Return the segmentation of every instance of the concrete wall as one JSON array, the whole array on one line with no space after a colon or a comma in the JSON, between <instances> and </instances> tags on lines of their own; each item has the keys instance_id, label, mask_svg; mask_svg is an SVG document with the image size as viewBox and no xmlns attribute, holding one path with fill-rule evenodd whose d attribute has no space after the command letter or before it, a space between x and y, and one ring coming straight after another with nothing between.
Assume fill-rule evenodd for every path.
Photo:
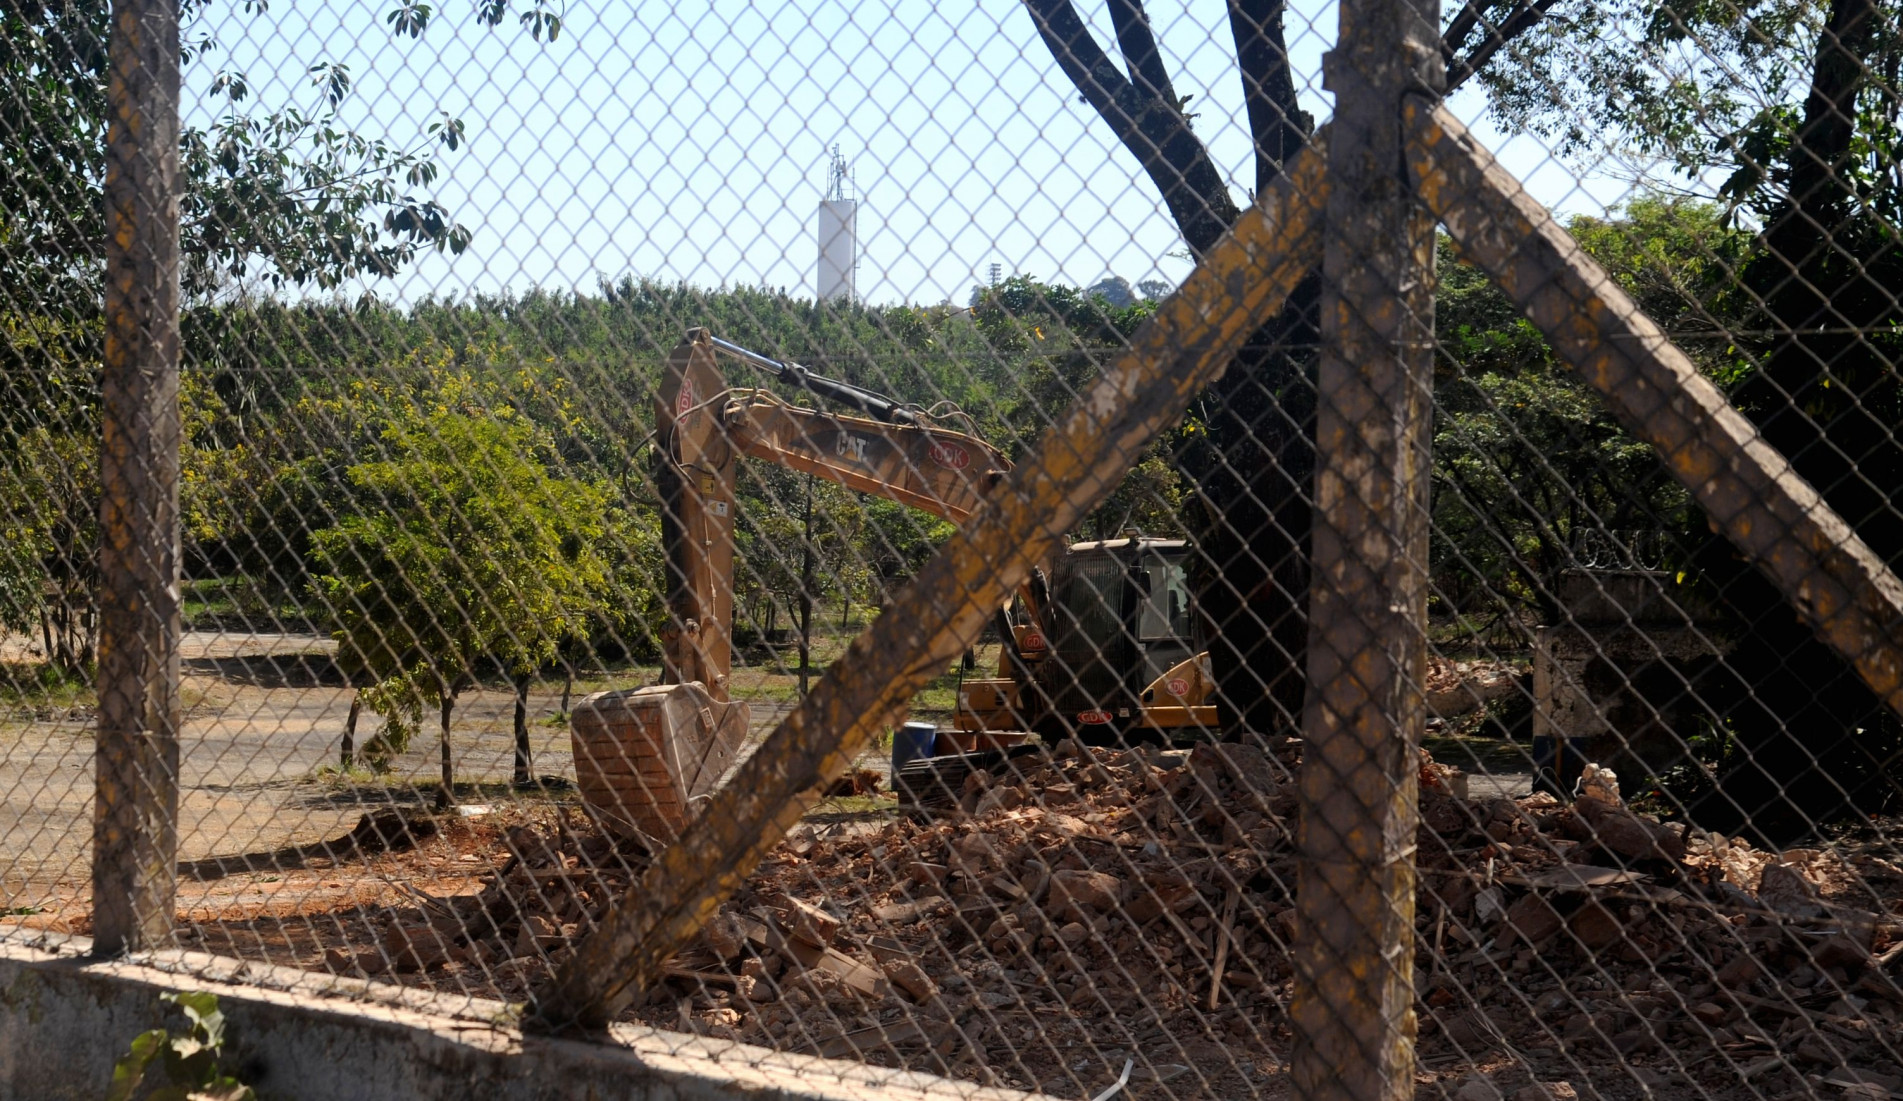
<instances>
[{"instance_id":1,"label":"concrete wall","mask_svg":"<svg viewBox=\"0 0 1903 1101\"><path fill-rule=\"evenodd\" d=\"M604 1043L527 1038L507 1024L509 1008L500 1003L411 990L188 952L159 952L130 961L96 962L87 939L18 931L0 936L0 1101L57 1101L103 1097L115 1062L138 1032L157 1027L183 1028L183 1013L158 999L169 990L206 990L217 994L229 1022L230 1064L265 1098L304 1101L415 1099L696 1101L733 1098L886 1101L1003 1101L1024 1096L928 1076L783 1053L741 1044L623 1025Z\"/></svg>"}]
</instances>

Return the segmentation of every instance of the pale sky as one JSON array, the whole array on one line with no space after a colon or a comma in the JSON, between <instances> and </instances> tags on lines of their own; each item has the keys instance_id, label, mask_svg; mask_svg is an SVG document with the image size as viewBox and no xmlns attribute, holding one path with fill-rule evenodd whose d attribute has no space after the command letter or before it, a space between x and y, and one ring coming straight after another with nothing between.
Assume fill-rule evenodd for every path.
<instances>
[{"instance_id":1,"label":"pale sky","mask_svg":"<svg viewBox=\"0 0 1903 1101\"><path fill-rule=\"evenodd\" d=\"M371 290L400 299L546 287L592 291L598 279L630 275L706 286L763 284L811 295L816 267L816 210L833 144L850 159L860 194L860 295L870 302L961 302L994 262L1008 272L1086 286L1107 275L1180 281L1189 264L1167 256L1182 245L1148 180L1057 70L1019 3L1003 0L955 6L915 0L834 0L570 3L559 41L539 44L511 24L492 30L475 24L472 0L446 0L421 40L395 39L382 21L390 0L276 4L260 17L217 9L195 29L215 32L220 47L187 70L187 118L203 122L225 106L207 91L216 68L234 66L250 79L254 105L318 104L304 70L317 60L346 64L356 84L343 117L361 133L412 142L444 110L466 122L468 145L441 158L445 172L430 189L475 236L462 257L432 256ZM1192 93L1197 127L1243 200L1253 169L1222 0L1154 0L1149 4L1180 93ZM1626 183L1557 163L1534 138L1508 140L1481 120L1478 130L1543 201L1566 213L1598 213L1626 196ZM1306 107L1325 120L1330 98L1319 88L1319 56L1334 35L1335 7L1295 0L1287 28ZM1453 106L1472 121L1482 114L1479 96L1463 92ZM1103 23L1102 5L1079 0L1079 7Z\"/></svg>"}]
</instances>

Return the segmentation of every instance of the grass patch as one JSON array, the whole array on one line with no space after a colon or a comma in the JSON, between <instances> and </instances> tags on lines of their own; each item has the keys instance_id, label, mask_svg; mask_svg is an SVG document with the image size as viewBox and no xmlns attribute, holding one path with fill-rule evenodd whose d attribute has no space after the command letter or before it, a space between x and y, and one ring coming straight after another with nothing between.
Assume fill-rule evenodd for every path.
<instances>
[{"instance_id":1,"label":"grass patch","mask_svg":"<svg viewBox=\"0 0 1903 1101\"><path fill-rule=\"evenodd\" d=\"M335 788L387 784L392 776L388 773L380 773L361 764L356 764L346 767L336 764L325 764L314 769L311 775L313 780Z\"/></svg>"},{"instance_id":2,"label":"grass patch","mask_svg":"<svg viewBox=\"0 0 1903 1101\"><path fill-rule=\"evenodd\" d=\"M758 704L795 704L800 698L797 650L787 647L745 663L737 655L728 687L734 700ZM655 663L632 663L578 668L570 689L570 707L589 694L605 691L620 691L659 683L664 670ZM955 711L960 675L955 662L916 696L910 706L914 714L943 719ZM811 650L811 683L816 683L832 663L842 657L857 632L815 633ZM991 643L978 647L975 668L963 674L965 679L995 677L1000 654L999 644ZM565 681L559 670L543 672L533 685L536 693L559 693ZM558 713L536 719L537 723L557 728L566 726L570 715ZM484 680L483 688L510 691L508 682ZM837 619L831 619L827 627L836 627Z\"/></svg>"},{"instance_id":3,"label":"grass patch","mask_svg":"<svg viewBox=\"0 0 1903 1101\"><path fill-rule=\"evenodd\" d=\"M0 662L0 705L61 708L96 706L96 696L91 677L86 674L67 671L46 662Z\"/></svg>"},{"instance_id":4,"label":"grass patch","mask_svg":"<svg viewBox=\"0 0 1903 1101\"><path fill-rule=\"evenodd\" d=\"M181 619L186 629L282 630L325 632L329 609L307 607L293 601L284 601L268 593L251 578L235 577L190 579L181 584Z\"/></svg>"},{"instance_id":5,"label":"grass patch","mask_svg":"<svg viewBox=\"0 0 1903 1101\"><path fill-rule=\"evenodd\" d=\"M804 820L815 822L867 821L894 817L899 813L896 798L890 794L841 796L823 799L804 816Z\"/></svg>"}]
</instances>

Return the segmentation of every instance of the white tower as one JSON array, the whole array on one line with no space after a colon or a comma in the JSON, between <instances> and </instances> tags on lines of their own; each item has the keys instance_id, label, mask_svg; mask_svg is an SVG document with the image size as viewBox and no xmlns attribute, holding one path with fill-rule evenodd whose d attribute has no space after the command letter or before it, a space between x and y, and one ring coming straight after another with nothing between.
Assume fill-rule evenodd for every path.
<instances>
[{"instance_id":1,"label":"white tower","mask_svg":"<svg viewBox=\"0 0 1903 1101\"><path fill-rule=\"evenodd\" d=\"M856 203L852 178L846 161L835 144L831 153L826 190L818 212L818 288L820 300L856 302L857 243L856 238Z\"/></svg>"}]
</instances>

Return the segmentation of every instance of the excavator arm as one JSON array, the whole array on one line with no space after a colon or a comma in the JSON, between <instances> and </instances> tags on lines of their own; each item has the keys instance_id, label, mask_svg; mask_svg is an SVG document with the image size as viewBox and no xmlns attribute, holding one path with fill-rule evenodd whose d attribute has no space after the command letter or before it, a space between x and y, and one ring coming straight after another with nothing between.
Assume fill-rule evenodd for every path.
<instances>
[{"instance_id":1,"label":"excavator arm","mask_svg":"<svg viewBox=\"0 0 1903 1101\"><path fill-rule=\"evenodd\" d=\"M856 491L891 500L961 525L1010 469L1009 461L987 443L968 434L919 424L897 425L794 406L765 391L735 391L722 416L734 448L744 455L824 478Z\"/></svg>"},{"instance_id":2,"label":"excavator arm","mask_svg":"<svg viewBox=\"0 0 1903 1101\"><path fill-rule=\"evenodd\" d=\"M979 437L939 425L929 416L858 387L818 376L794 364L780 363L694 328L670 354L657 398L657 482L660 487L669 581L670 626L665 641L668 683L700 682L719 700L727 699L732 635L735 468L740 456L777 464L962 524L1012 467L1000 451ZM728 388L715 360L716 352L742 358L787 383L859 411L853 415L795 406L763 388Z\"/></svg>"},{"instance_id":3,"label":"excavator arm","mask_svg":"<svg viewBox=\"0 0 1903 1101\"><path fill-rule=\"evenodd\" d=\"M731 700L736 463L743 456L775 463L963 525L1012 467L990 443L876 393L774 360L693 328L668 356L655 402L656 482L661 504L668 609L661 684L585 698L570 722L578 779L585 803L611 827L657 843L671 839L736 757L750 724L747 703ZM971 682L961 696L956 725L966 732L1005 729L1037 692L1033 670L1046 648L1043 577L1037 571L1019 594L1031 621L1017 624L1001 612L1000 629L1005 638L998 679ZM729 387L716 362L717 352L737 357L852 414L797 407L766 389Z\"/></svg>"}]
</instances>

